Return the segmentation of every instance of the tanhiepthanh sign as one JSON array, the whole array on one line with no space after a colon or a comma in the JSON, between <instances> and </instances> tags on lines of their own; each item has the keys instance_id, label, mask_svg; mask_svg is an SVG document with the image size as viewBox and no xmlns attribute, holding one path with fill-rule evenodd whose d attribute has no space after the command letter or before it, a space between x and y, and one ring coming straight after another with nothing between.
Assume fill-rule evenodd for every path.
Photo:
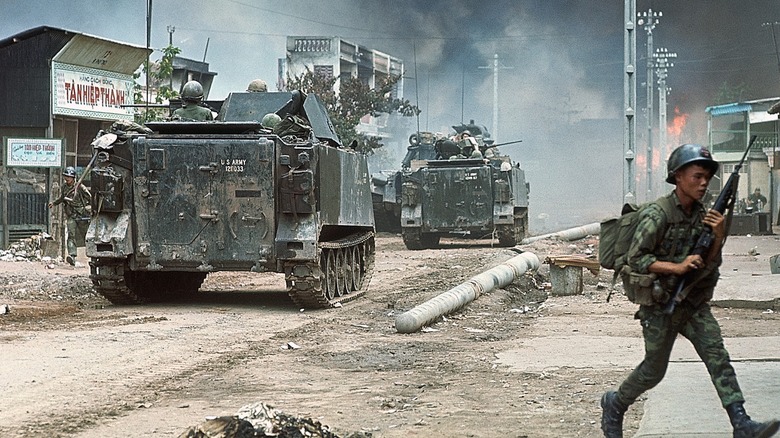
<instances>
[{"instance_id":1,"label":"tanhiepthanh sign","mask_svg":"<svg viewBox=\"0 0 780 438\"><path fill-rule=\"evenodd\" d=\"M79 66L75 66L56 62L52 62L52 84L54 91L53 114L110 120L133 118L133 108L121 106L133 103L133 89L135 84L131 75Z\"/></svg>"},{"instance_id":2,"label":"tanhiepthanh sign","mask_svg":"<svg viewBox=\"0 0 780 438\"><path fill-rule=\"evenodd\" d=\"M7 151L6 160L7 166L26 167L61 167L62 139L33 138L7 138Z\"/></svg>"}]
</instances>

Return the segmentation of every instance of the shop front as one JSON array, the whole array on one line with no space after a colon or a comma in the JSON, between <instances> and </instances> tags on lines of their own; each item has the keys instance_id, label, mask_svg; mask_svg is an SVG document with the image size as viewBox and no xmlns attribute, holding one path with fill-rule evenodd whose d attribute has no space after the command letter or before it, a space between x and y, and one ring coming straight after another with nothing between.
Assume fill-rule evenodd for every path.
<instances>
[{"instance_id":1,"label":"shop front","mask_svg":"<svg viewBox=\"0 0 780 438\"><path fill-rule=\"evenodd\" d=\"M0 40L0 135L4 145L0 163L0 244L4 248L11 242L46 230L55 240L63 242L60 209L49 211L47 205L60 191L62 168L74 166L79 176L92 158L91 142L100 129L105 129L116 119L133 119L134 111L130 105L134 103L136 84L132 74L145 62L150 51L144 48L66 30L43 26Z\"/></svg>"}]
</instances>

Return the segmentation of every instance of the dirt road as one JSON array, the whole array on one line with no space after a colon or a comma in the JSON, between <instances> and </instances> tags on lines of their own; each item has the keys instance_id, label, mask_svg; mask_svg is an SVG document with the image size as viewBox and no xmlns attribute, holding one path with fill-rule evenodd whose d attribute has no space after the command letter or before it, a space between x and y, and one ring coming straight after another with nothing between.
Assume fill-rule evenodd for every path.
<instances>
[{"instance_id":1,"label":"dirt road","mask_svg":"<svg viewBox=\"0 0 780 438\"><path fill-rule=\"evenodd\" d=\"M601 335L637 339L632 348L641 348L640 332L631 317L635 307L620 295L605 303L609 272L597 278L585 272L585 294L571 297L549 297L545 287L547 266L504 289L488 293L424 331L406 335L395 333L395 316L517 254L509 250L494 248L484 241L443 241L444 249L408 252L398 236L387 234L377 238L377 264L368 295L339 309L315 311L297 309L286 296L282 277L265 274L211 274L194 302L135 306L114 306L91 293L87 267L56 266L51 269L38 262L0 262L0 305L8 303L10 312L0 317L0 436L49 437L175 437L207 416L231 415L244 405L263 402L292 415L317 419L342 437L357 432L376 437L600 437L598 398L624 376L630 366L620 361L598 367L578 366L573 359L599 350L587 341ZM524 367L508 366L498 358L524 341L565 335L584 340L544 355L561 357L560 366L552 359ZM779 332L780 318L757 310L716 309L727 338ZM596 241L584 240L573 243L539 241L526 248L539 256L592 253ZM626 435L637 429L642 401L626 420Z\"/></svg>"}]
</instances>

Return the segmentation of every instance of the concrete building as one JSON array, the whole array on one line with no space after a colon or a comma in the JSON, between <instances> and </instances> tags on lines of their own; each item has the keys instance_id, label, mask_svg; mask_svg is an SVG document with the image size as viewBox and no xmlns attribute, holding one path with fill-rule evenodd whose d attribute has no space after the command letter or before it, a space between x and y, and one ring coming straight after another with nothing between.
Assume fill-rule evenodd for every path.
<instances>
[{"instance_id":1,"label":"concrete building","mask_svg":"<svg viewBox=\"0 0 780 438\"><path fill-rule=\"evenodd\" d=\"M99 130L107 128L116 119L133 119L134 109L123 105L133 103L135 87L133 74L146 59L151 51L144 48L63 29L40 26L0 40L0 136L3 140L3 152L0 157L0 246L6 247L9 242L45 230L56 234L57 222L50 219L47 207L50 197L57 193L62 167L73 166L82 171L93 155L90 144Z\"/></svg>"},{"instance_id":2,"label":"concrete building","mask_svg":"<svg viewBox=\"0 0 780 438\"><path fill-rule=\"evenodd\" d=\"M381 79L393 76L400 76L392 97L403 98L403 83L404 64L401 60L385 53L375 50L335 37L313 36L287 36L286 58L280 61L277 86L282 91L286 78L302 75L308 69L315 73L338 78L334 87L337 93L342 78L357 78L370 87L374 87ZM385 131L388 117L384 115L379 117L365 116L357 130L368 135L388 138L389 133Z\"/></svg>"},{"instance_id":3,"label":"concrete building","mask_svg":"<svg viewBox=\"0 0 780 438\"><path fill-rule=\"evenodd\" d=\"M721 163L718 177L711 186L714 190L719 191L741 158L752 136L756 135L756 140L750 150L743 166L740 170L738 201L744 201L757 187L767 199L767 204L758 211L745 212L743 203L738 204L737 215L732 222L732 228L736 227L737 234L768 234L772 232L772 224L778 220L778 208L780 204L780 148L778 144L780 125L777 114L770 114L768 109L780 99L776 97L714 106L706 108L708 116L708 134L709 146L715 159ZM748 216L748 218L737 217L741 215Z\"/></svg>"}]
</instances>

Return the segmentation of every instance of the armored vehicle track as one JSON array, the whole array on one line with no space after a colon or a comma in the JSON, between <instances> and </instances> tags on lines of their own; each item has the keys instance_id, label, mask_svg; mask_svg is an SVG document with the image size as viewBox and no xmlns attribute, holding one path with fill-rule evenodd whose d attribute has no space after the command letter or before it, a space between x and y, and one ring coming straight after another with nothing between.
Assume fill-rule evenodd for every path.
<instances>
[{"instance_id":1,"label":"armored vehicle track","mask_svg":"<svg viewBox=\"0 0 780 438\"><path fill-rule=\"evenodd\" d=\"M365 232L352 235L338 240L321 243L321 254L319 263L290 261L285 263L285 277L289 296L296 305L305 308L327 308L356 299L366 293L373 273L375 256L374 232ZM90 276L95 290L114 304L140 304L152 301L181 298L197 292L208 274L197 272L171 272L130 271L115 259L93 259L90 263L91 271Z\"/></svg>"}]
</instances>

